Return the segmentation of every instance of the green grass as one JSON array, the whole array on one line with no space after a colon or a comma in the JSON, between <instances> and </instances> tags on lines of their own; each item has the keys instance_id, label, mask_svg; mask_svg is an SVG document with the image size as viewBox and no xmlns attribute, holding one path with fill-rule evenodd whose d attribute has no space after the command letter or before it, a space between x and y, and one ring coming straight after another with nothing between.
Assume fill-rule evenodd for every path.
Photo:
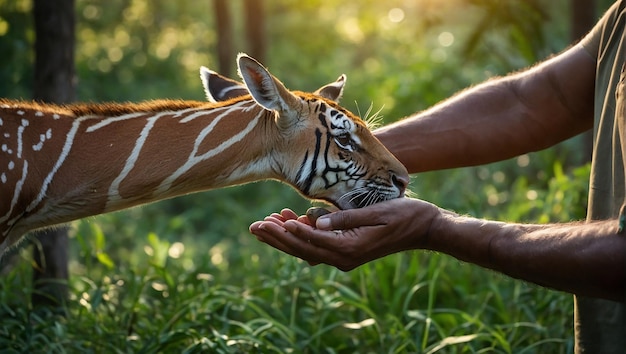
<instances>
[{"instance_id":1,"label":"green grass","mask_svg":"<svg viewBox=\"0 0 626 354\"><path fill-rule=\"evenodd\" d=\"M88 276L92 270L71 279L71 297L67 305L67 317L31 309L23 302L30 294L27 263L23 263L2 281L3 306L0 311L3 321L0 339L5 352L89 352L146 353L169 352L290 352L335 353L369 352L380 353L431 352L444 348L446 353L498 352L502 353L567 352L571 345L571 297L510 280L437 254L415 253L396 255L364 266L351 273L343 273L328 267L311 268L293 258L271 251L262 255L272 258L273 266L260 267L253 264L237 270L244 273L232 276L244 282L228 281L232 269L219 270L207 259L202 266L184 267L185 259L168 257L163 265L154 258L146 256L143 265L132 269L125 266L116 267L101 278Z\"/></svg>"},{"instance_id":2,"label":"green grass","mask_svg":"<svg viewBox=\"0 0 626 354\"><path fill-rule=\"evenodd\" d=\"M249 223L287 204L302 213L309 204L288 188L274 183L263 183L196 195L74 223L71 232L70 296L64 308L65 316L49 310L32 308L29 301L32 292L29 250L18 253L19 261L0 281L0 353L376 353L571 353L573 345L571 296L514 280L437 253L416 251L392 255L345 273L324 265L313 267L258 242L247 230ZM499 205L503 216L514 208L529 209L517 196L530 188L528 183L515 182L509 192L514 203ZM574 179L556 169L556 176L546 179L546 193ZM426 195L440 203L453 201L443 188L438 195ZM424 175L420 184L426 186L441 177ZM559 198L546 198L540 210L553 210L549 203ZM466 178L449 174L451 180Z\"/></svg>"}]
</instances>

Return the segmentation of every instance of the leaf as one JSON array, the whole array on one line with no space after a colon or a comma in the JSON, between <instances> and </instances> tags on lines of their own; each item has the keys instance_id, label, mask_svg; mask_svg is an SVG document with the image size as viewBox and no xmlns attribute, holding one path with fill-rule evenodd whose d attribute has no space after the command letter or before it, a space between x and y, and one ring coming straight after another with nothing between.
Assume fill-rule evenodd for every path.
<instances>
[{"instance_id":1,"label":"leaf","mask_svg":"<svg viewBox=\"0 0 626 354\"><path fill-rule=\"evenodd\" d=\"M98 261L109 269L113 269L115 267L114 263L110 257L106 253L102 252L98 252L96 255Z\"/></svg>"},{"instance_id":2,"label":"leaf","mask_svg":"<svg viewBox=\"0 0 626 354\"><path fill-rule=\"evenodd\" d=\"M344 329L345 328L357 330L360 329L374 325L377 322L372 318L371 318L355 323L347 323L343 324Z\"/></svg>"},{"instance_id":3,"label":"leaf","mask_svg":"<svg viewBox=\"0 0 626 354\"><path fill-rule=\"evenodd\" d=\"M478 334L470 334L472 335L456 336L447 337L437 344L431 349L424 354L432 354L450 345L452 345L470 342L479 336Z\"/></svg>"},{"instance_id":4,"label":"leaf","mask_svg":"<svg viewBox=\"0 0 626 354\"><path fill-rule=\"evenodd\" d=\"M105 248L106 239L104 234L102 230L98 224L96 223L91 223L90 226L91 231L94 237L95 249L99 251Z\"/></svg>"}]
</instances>

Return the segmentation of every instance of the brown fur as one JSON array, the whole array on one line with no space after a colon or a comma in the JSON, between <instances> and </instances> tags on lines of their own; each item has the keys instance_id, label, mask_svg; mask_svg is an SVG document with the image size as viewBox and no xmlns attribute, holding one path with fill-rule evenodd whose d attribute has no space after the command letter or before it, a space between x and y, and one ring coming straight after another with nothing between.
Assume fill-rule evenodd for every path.
<instances>
[{"instance_id":1,"label":"brown fur","mask_svg":"<svg viewBox=\"0 0 626 354\"><path fill-rule=\"evenodd\" d=\"M77 116L94 115L111 117L138 112L149 112L172 111L205 106L211 108L228 104L225 102L217 104L199 101L175 100L155 100L136 103L129 102L119 103L115 102L95 103L77 103L61 105L42 103L34 101L24 101L18 100L0 99L0 106L5 105L10 107L37 110L47 113L56 113Z\"/></svg>"},{"instance_id":2,"label":"brown fur","mask_svg":"<svg viewBox=\"0 0 626 354\"><path fill-rule=\"evenodd\" d=\"M229 105L242 100L250 99L249 95L236 97L226 101L214 103L201 101L163 99L144 101L136 103L132 102L114 102L92 103L83 102L60 105L33 101L17 100L0 98L0 106L8 106L12 108L17 108L37 110L46 113L55 113L78 117L89 115L112 117L139 112L157 112L181 110L191 108L205 107L208 109ZM349 116L359 125L366 126L365 122L361 119L334 102L309 93L298 91L293 91L293 93L306 100L313 99L319 99L324 100L327 104Z\"/></svg>"}]
</instances>

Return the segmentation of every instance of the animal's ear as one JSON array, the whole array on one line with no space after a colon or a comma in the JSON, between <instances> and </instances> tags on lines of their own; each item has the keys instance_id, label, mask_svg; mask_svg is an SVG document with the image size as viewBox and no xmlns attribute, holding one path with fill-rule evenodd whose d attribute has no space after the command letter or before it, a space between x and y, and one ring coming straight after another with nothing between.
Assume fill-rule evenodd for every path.
<instances>
[{"instance_id":1,"label":"animal's ear","mask_svg":"<svg viewBox=\"0 0 626 354\"><path fill-rule=\"evenodd\" d=\"M214 102L225 101L229 99L247 95L248 91L245 86L241 83L221 75L201 65L200 72L200 76L208 102Z\"/></svg>"},{"instance_id":2,"label":"animal's ear","mask_svg":"<svg viewBox=\"0 0 626 354\"><path fill-rule=\"evenodd\" d=\"M238 68L239 74L242 78L246 87L253 98L258 104L268 110L278 111L279 115L277 122L280 128L288 128L299 121L299 112L302 108L302 103L300 99L288 90L285 87L280 81L270 74L268 70L256 60L242 53L238 55Z\"/></svg>"},{"instance_id":3,"label":"animal's ear","mask_svg":"<svg viewBox=\"0 0 626 354\"><path fill-rule=\"evenodd\" d=\"M343 93L343 89L347 80L346 75L342 74L335 82L323 86L314 92L316 94L323 97L331 100L337 102L341 99Z\"/></svg>"}]
</instances>

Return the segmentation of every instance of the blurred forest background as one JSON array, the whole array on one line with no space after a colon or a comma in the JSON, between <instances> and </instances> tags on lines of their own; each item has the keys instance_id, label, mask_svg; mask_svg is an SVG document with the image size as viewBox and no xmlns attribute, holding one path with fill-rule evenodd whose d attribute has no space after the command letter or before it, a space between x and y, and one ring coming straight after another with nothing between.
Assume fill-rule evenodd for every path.
<instances>
[{"instance_id":1,"label":"blurred forest background","mask_svg":"<svg viewBox=\"0 0 626 354\"><path fill-rule=\"evenodd\" d=\"M187 351L334 352L434 352L446 347L454 352L480 352L485 348L501 352L572 352L571 296L508 279L438 254L415 252L390 256L345 274L322 265L314 268L257 242L248 232L248 224L286 206L303 213L310 204L286 186L273 182L261 183L192 195L73 223L70 228L70 268L68 318L37 312L23 301L31 295L29 252L20 252L21 261L0 282L0 300L4 329L0 329L0 346L18 352L47 348L47 352L99 351L132 352ZM242 51L257 57L290 89L313 90L344 73L349 77L341 105L356 113L380 109L386 124L426 108L464 88L532 64L562 50L585 33L613 1L537 0L395 0L384 1L188 0L75 0L76 28L75 49L76 101L135 101L159 98L205 99L197 70L202 65L235 77L235 55ZM421 198L464 214L511 221L544 222L579 220L585 217L588 176L589 137L577 137L556 147L487 166L424 173L414 177L410 188ZM33 97L34 31L31 0L0 0L0 97L29 99Z\"/></svg>"}]
</instances>

